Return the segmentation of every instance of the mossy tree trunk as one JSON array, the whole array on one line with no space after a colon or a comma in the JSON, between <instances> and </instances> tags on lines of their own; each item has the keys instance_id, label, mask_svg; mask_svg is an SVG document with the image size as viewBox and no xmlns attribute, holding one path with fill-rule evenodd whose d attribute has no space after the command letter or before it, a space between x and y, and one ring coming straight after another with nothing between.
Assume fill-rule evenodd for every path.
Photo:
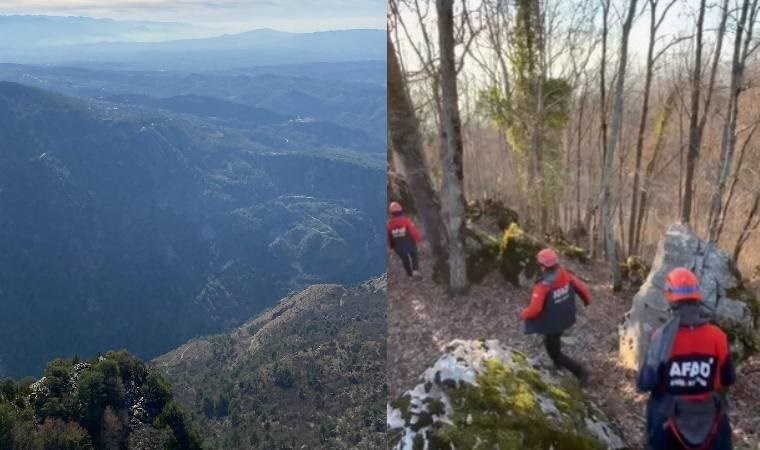
<instances>
[{"instance_id":1,"label":"mossy tree trunk","mask_svg":"<svg viewBox=\"0 0 760 450\"><path fill-rule=\"evenodd\" d=\"M388 51L387 79L388 101L388 128L391 145L405 174L411 196L423 226L434 260L434 274L446 276L448 269L447 234L441 214L441 206L431 180L423 151L423 144L418 121L413 108L390 36L387 40Z\"/></svg>"},{"instance_id":2,"label":"mossy tree trunk","mask_svg":"<svg viewBox=\"0 0 760 450\"><path fill-rule=\"evenodd\" d=\"M440 75L441 101L440 108L441 112L440 131L441 145L442 189L441 195L446 226L448 232L449 270L449 291L453 294L463 293L468 288L465 245L465 202L463 186L463 144L458 101L453 14L453 0L436 0L438 18L438 31L440 54Z\"/></svg>"},{"instance_id":3,"label":"mossy tree trunk","mask_svg":"<svg viewBox=\"0 0 760 450\"><path fill-rule=\"evenodd\" d=\"M620 57L616 82L612 120L610 126L610 134L604 154L603 181L602 216L606 250L612 273L613 281L613 290L619 290L622 286L620 269L617 259L617 248L614 235L612 219L612 212L613 206L612 195L613 165L622 127L625 79L627 64L628 41L636 10L637 0L630 0L621 38Z\"/></svg>"}]
</instances>

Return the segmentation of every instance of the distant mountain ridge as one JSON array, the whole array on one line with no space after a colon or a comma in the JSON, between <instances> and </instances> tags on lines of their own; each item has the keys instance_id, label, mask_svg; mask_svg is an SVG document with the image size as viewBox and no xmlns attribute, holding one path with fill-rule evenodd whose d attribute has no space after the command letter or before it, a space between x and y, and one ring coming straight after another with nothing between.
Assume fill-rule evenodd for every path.
<instances>
[{"instance_id":1,"label":"distant mountain ridge","mask_svg":"<svg viewBox=\"0 0 760 450\"><path fill-rule=\"evenodd\" d=\"M145 72L133 71L126 72L88 69L73 67L30 66L0 63L0 80L13 81L78 97L107 99L122 96L147 96L162 99L178 96L191 96L211 98L268 110L284 116L311 117L321 121L329 121L342 127L362 130L374 138L375 151L380 140L380 153L385 153L385 134L387 115L385 82L371 83L352 81L351 71L358 66L363 74L369 69L361 63L343 63L319 64L324 78L310 78L304 75L311 75L313 65L293 66L270 66L259 70L248 68L238 72L195 73L188 74L156 71ZM341 72L351 80L329 79L329 73Z\"/></svg>"},{"instance_id":2,"label":"distant mountain ridge","mask_svg":"<svg viewBox=\"0 0 760 450\"><path fill-rule=\"evenodd\" d=\"M286 122L292 118L263 108L254 107L221 99L190 94L191 95L181 95L165 98L158 98L142 95L118 95L106 97L105 100L116 103L141 105L155 108L164 109L180 113L192 114L207 117L215 117L244 122L254 123L258 125L268 125Z\"/></svg>"},{"instance_id":3,"label":"distant mountain ridge","mask_svg":"<svg viewBox=\"0 0 760 450\"><path fill-rule=\"evenodd\" d=\"M282 32L269 29L258 29L242 33L200 38L167 40L156 42L141 42L119 37L129 32L118 29L134 30L134 26L120 22L106 22L115 29L108 34L92 24L102 25L98 21L79 23L79 18L60 19L64 30L47 32L35 37L32 28L40 24L15 23L6 16L3 34L8 36L6 45L0 45L0 62L93 66L138 70L167 70L202 71L266 65L350 61L385 60L386 52L384 48L385 30L375 29L360 29L297 33ZM182 28L181 24L151 24L147 28ZM80 36L80 42L60 43L63 35L72 41L71 34ZM59 39L59 44L54 45L47 42ZM37 21L53 20L38 17Z\"/></svg>"},{"instance_id":4,"label":"distant mountain ridge","mask_svg":"<svg viewBox=\"0 0 760 450\"><path fill-rule=\"evenodd\" d=\"M28 47L66 45L113 41L157 41L184 37L188 38L209 35L213 31L193 25L177 22L137 21L127 21L77 16L21 15L0 15L0 30L3 30L3 38L0 42L0 47Z\"/></svg>"}]
</instances>

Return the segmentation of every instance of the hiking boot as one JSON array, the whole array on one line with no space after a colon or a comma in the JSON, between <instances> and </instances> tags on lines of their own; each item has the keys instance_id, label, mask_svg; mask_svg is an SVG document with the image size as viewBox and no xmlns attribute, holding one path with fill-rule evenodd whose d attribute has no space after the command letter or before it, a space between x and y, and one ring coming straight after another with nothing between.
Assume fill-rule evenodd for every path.
<instances>
[{"instance_id":1,"label":"hiking boot","mask_svg":"<svg viewBox=\"0 0 760 450\"><path fill-rule=\"evenodd\" d=\"M416 270L414 271L413 272L412 277L415 279L421 279L422 277L422 275L420 271Z\"/></svg>"}]
</instances>

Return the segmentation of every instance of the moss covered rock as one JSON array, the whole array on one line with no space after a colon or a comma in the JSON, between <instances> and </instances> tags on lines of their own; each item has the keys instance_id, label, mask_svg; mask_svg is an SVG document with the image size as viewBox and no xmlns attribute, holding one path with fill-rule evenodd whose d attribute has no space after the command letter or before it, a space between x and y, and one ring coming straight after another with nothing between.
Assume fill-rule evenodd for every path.
<instances>
[{"instance_id":1,"label":"moss covered rock","mask_svg":"<svg viewBox=\"0 0 760 450\"><path fill-rule=\"evenodd\" d=\"M497 267L500 256L500 241L496 238L485 232L472 229L466 229L465 245L467 257L468 278L470 282L477 283L481 282L485 277Z\"/></svg>"},{"instance_id":2,"label":"moss covered rock","mask_svg":"<svg viewBox=\"0 0 760 450\"><path fill-rule=\"evenodd\" d=\"M543 247L542 243L523 231L516 223L512 223L500 236L494 236L484 230L473 227L467 228L466 241L466 247L468 271L468 276L471 282L480 282L491 272L497 269L506 280L516 285L524 284L527 279L534 278L538 269L535 259L536 253Z\"/></svg>"},{"instance_id":3,"label":"moss covered rock","mask_svg":"<svg viewBox=\"0 0 760 450\"><path fill-rule=\"evenodd\" d=\"M599 409L586 399L573 380L560 376L554 371L538 365L522 354L495 341L466 341L456 340L447 345L443 354L434 365L424 372L418 385L388 406L388 420L394 448L400 450L472 449L535 450L623 449L628 448L621 434Z\"/></svg>"},{"instance_id":4,"label":"moss covered rock","mask_svg":"<svg viewBox=\"0 0 760 450\"><path fill-rule=\"evenodd\" d=\"M649 274L651 267L647 264L638 256L632 255L627 258L624 262L620 264L621 272L621 276L629 281L636 286L640 286Z\"/></svg>"},{"instance_id":5,"label":"moss covered rock","mask_svg":"<svg viewBox=\"0 0 760 450\"><path fill-rule=\"evenodd\" d=\"M560 233L541 239L523 230L518 224L518 214L498 200L488 199L468 202L467 211L466 249L469 282L477 283L482 281L489 273L498 270L506 280L515 285L525 284L534 279L538 269L534 256L543 248L552 247L561 255L584 263L589 261L588 254L584 249L574 245L565 239Z\"/></svg>"},{"instance_id":6,"label":"moss covered rock","mask_svg":"<svg viewBox=\"0 0 760 450\"><path fill-rule=\"evenodd\" d=\"M491 221L501 230L505 229L513 223L517 223L519 218L518 213L512 209L504 205L502 201L491 199L480 200L472 201L467 204L466 214L469 221L478 222L487 219Z\"/></svg>"},{"instance_id":7,"label":"moss covered rock","mask_svg":"<svg viewBox=\"0 0 760 450\"><path fill-rule=\"evenodd\" d=\"M499 270L506 280L516 285L520 285L522 280L534 278L538 270L538 266L535 259L536 255L545 245L540 241L524 231L516 224L516 223L512 223L508 228L504 230L500 244L500 259Z\"/></svg>"},{"instance_id":8,"label":"moss covered rock","mask_svg":"<svg viewBox=\"0 0 760 450\"><path fill-rule=\"evenodd\" d=\"M564 240L553 242L549 244L524 231L517 223L513 222L498 236L494 236L487 231L472 224L467 230L466 239L466 246L468 270L468 275L471 282L481 282L491 271L498 270L505 279L515 285L524 285L537 276L538 268L535 257L540 250L547 247L553 247L561 255L583 262L588 262L588 256L585 250Z\"/></svg>"},{"instance_id":9,"label":"moss covered rock","mask_svg":"<svg viewBox=\"0 0 760 450\"><path fill-rule=\"evenodd\" d=\"M573 244L562 237L560 237L551 241L551 246L557 250L561 254L571 259L573 259L583 263L588 263L590 259L587 251L583 248Z\"/></svg>"}]
</instances>

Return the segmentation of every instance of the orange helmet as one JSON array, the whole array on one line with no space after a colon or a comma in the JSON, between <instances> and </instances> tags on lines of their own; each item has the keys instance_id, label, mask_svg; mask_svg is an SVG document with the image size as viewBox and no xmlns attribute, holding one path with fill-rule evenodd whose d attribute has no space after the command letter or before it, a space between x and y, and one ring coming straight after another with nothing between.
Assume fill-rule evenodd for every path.
<instances>
[{"instance_id":1,"label":"orange helmet","mask_svg":"<svg viewBox=\"0 0 760 450\"><path fill-rule=\"evenodd\" d=\"M547 248L540 251L537 255L537 260L540 265L544 267L549 268L556 266L558 263L558 257L555 251L549 248Z\"/></svg>"},{"instance_id":2,"label":"orange helmet","mask_svg":"<svg viewBox=\"0 0 760 450\"><path fill-rule=\"evenodd\" d=\"M685 268L680 267L672 270L666 277L665 295L667 300L672 303L683 301L702 301L703 298L699 284L699 281L694 273Z\"/></svg>"},{"instance_id":3,"label":"orange helmet","mask_svg":"<svg viewBox=\"0 0 760 450\"><path fill-rule=\"evenodd\" d=\"M390 203L389 208L389 212L392 214L399 213L403 212L403 208L400 203L394 201Z\"/></svg>"}]
</instances>

